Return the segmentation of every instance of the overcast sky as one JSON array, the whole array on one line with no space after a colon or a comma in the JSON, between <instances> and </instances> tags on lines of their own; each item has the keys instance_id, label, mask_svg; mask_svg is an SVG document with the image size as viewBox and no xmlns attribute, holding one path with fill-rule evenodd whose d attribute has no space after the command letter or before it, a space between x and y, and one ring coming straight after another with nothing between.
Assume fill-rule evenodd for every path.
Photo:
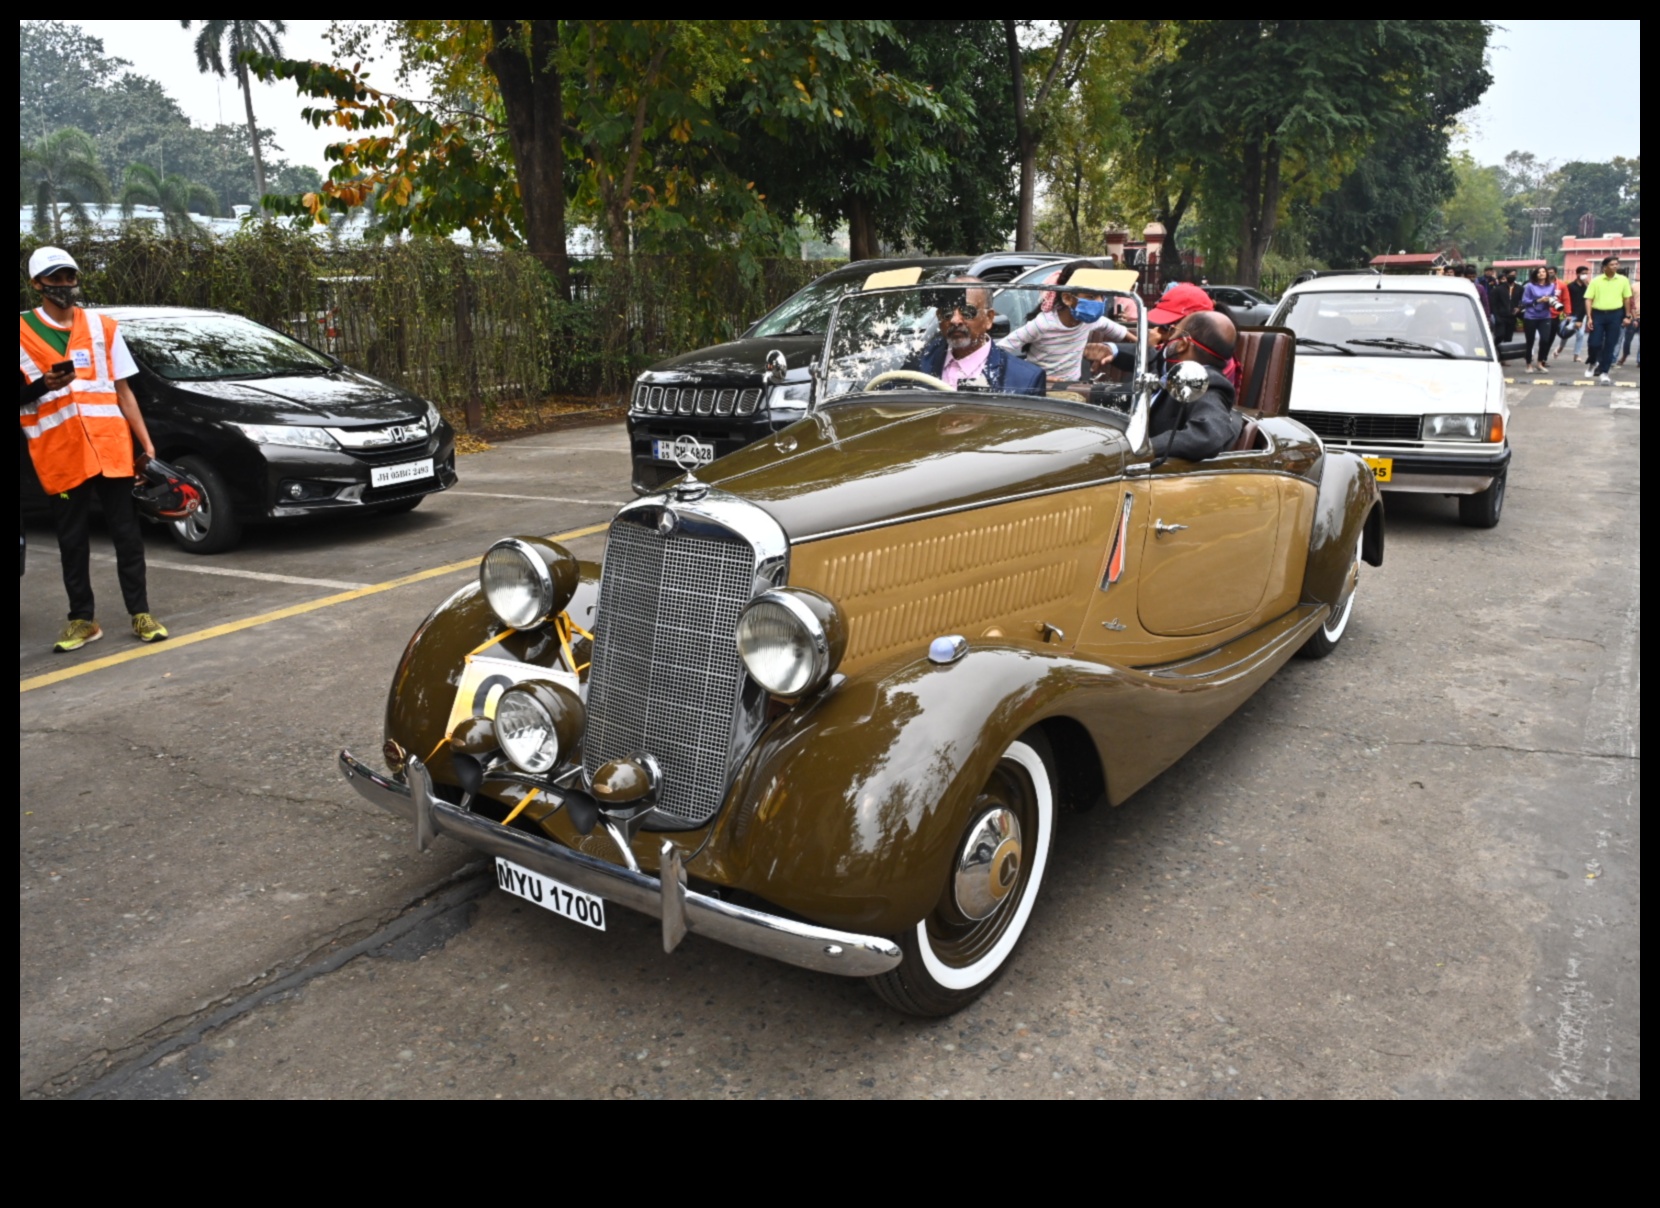
<instances>
[{"instance_id":1,"label":"overcast sky","mask_svg":"<svg viewBox=\"0 0 1660 1208\"><path fill-rule=\"evenodd\" d=\"M1490 64L1495 79L1483 102L1466 116L1463 143L1480 163L1498 163L1510 150L1529 150L1544 159L1601 161L1640 154L1640 21L1502 21L1491 43ZM79 25L104 41L106 52L132 61L135 71L159 80L195 123L243 122L242 102L233 80L198 73L192 50L194 35L175 21L81 20ZM274 130L284 158L328 170L321 152L333 137L331 130L315 131L299 119L303 103L291 83L256 84L254 100L258 121ZM324 21L289 21L284 49L291 57L328 58ZM393 85L391 66L384 62L376 65L373 80L384 88Z\"/></svg>"},{"instance_id":2,"label":"overcast sky","mask_svg":"<svg viewBox=\"0 0 1660 1208\"><path fill-rule=\"evenodd\" d=\"M1564 21L1501 21L1490 42L1490 69L1495 79L1479 105L1464 118L1468 133L1463 143L1480 164L1499 163L1511 150L1527 150L1546 160L1605 162L1617 156L1635 157L1640 154L1641 66L1640 21Z\"/></svg>"}]
</instances>

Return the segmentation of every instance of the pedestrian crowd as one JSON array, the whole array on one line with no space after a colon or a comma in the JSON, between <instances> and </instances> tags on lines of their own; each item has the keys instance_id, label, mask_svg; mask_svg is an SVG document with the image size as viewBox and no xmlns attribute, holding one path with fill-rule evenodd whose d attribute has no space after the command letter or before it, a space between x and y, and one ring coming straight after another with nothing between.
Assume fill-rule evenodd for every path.
<instances>
[{"instance_id":1,"label":"pedestrian crowd","mask_svg":"<svg viewBox=\"0 0 1660 1208\"><path fill-rule=\"evenodd\" d=\"M1571 343L1573 363L1583 360L1601 385L1610 385L1612 368L1625 365L1634 354L1640 367L1640 291L1622 272L1619 256L1605 256L1597 273L1581 264L1571 281L1560 280L1556 268L1533 266L1525 282L1519 281L1517 269L1491 266L1481 273L1473 263L1443 272L1460 274L1473 281L1497 345L1504 345L1521 329L1528 373L1548 371L1553 356L1560 357Z\"/></svg>"}]
</instances>

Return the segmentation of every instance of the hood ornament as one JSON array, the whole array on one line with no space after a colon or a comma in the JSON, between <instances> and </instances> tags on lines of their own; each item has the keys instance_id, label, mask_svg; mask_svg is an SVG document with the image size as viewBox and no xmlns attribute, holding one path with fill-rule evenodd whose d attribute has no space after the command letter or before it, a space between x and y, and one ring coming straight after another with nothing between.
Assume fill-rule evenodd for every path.
<instances>
[{"instance_id":1,"label":"hood ornament","mask_svg":"<svg viewBox=\"0 0 1660 1208\"><path fill-rule=\"evenodd\" d=\"M676 438L670 450L670 456L685 473L685 479L673 489L676 498L689 501L699 499L708 493L708 485L696 479L696 469L704 464L701 444L694 436L684 434Z\"/></svg>"}]
</instances>

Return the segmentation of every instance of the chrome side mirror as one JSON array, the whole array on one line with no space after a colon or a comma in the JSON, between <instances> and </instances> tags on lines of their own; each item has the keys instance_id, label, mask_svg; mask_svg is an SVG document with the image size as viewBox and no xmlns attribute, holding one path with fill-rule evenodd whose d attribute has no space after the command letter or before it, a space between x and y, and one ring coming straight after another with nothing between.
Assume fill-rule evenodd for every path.
<instances>
[{"instance_id":1,"label":"chrome side mirror","mask_svg":"<svg viewBox=\"0 0 1660 1208\"><path fill-rule=\"evenodd\" d=\"M768 352L765 357L765 371L763 377L764 384L777 385L784 382L788 367L785 355L780 351L775 349Z\"/></svg>"},{"instance_id":2,"label":"chrome side mirror","mask_svg":"<svg viewBox=\"0 0 1660 1208\"><path fill-rule=\"evenodd\" d=\"M1182 361L1171 366L1165 388L1169 396L1177 402L1185 405L1198 399L1209 387L1209 377L1203 366L1191 361Z\"/></svg>"}]
</instances>

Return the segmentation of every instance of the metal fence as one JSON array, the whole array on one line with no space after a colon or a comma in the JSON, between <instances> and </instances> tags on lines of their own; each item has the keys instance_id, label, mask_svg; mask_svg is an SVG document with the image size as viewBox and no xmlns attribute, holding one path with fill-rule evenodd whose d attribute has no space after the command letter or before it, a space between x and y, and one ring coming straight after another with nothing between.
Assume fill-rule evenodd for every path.
<instances>
[{"instance_id":1,"label":"metal fence","mask_svg":"<svg viewBox=\"0 0 1660 1208\"><path fill-rule=\"evenodd\" d=\"M831 266L829 262L747 259L731 253L635 257L628 261L595 260L574 266L571 299L563 298L538 260L517 249L474 250L444 241L419 241L375 247L333 248L287 228L267 224L219 241L168 240L143 231L66 243L83 268L83 291L89 304L202 307L240 313L335 354L348 363L436 402L441 408L476 425L501 407L536 407L551 395L620 395L641 367L661 357L730 339L762 314ZM26 281L26 260L39 241L20 235L20 303L25 309L38 301Z\"/></svg>"}]
</instances>

